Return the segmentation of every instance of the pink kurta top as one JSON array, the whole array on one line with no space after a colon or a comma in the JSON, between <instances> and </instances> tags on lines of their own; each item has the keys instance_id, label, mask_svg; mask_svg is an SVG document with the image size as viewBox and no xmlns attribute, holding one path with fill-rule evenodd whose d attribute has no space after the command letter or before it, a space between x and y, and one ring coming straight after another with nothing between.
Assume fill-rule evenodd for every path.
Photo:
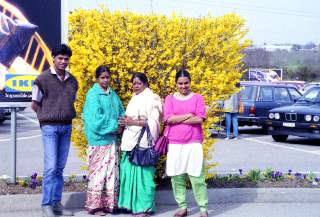
<instances>
[{"instance_id":1,"label":"pink kurta top","mask_svg":"<svg viewBox=\"0 0 320 217\"><path fill-rule=\"evenodd\" d=\"M202 95L194 93L192 97L188 99L184 100L178 99L171 95L167 96L165 100L164 109L164 121L166 121L173 115L181 115L191 113L198 117L205 118L206 116L206 109L204 99ZM172 144L180 144L197 143L202 143L203 139L203 135L202 128L201 124L184 124L180 123L182 124L170 125L170 130L168 135L169 143Z\"/></svg>"}]
</instances>

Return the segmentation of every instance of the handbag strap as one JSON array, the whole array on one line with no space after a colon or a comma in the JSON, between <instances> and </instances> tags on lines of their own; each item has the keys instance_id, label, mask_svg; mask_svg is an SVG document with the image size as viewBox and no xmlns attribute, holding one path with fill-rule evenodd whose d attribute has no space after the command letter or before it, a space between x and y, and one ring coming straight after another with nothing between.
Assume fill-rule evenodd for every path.
<instances>
[{"instance_id":1,"label":"handbag strap","mask_svg":"<svg viewBox=\"0 0 320 217\"><path fill-rule=\"evenodd\" d=\"M145 125L143 128L142 126L142 128L139 135L136 145L137 146L139 146L140 143L146 129Z\"/></svg>"},{"instance_id":2,"label":"handbag strap","mask_svg":"<svg viewBox=\"0 0 320 217\"><path fill-rule=\"evenodd\" d=\"M148 147L152 147L154 144L154 139L151 133L151 131L149 126L146 121L146 129L147 133Z\"/></svg>"},{"instance_id":3,"label":"handbag strap","mask_svg":"<svg viewBox=\"0 0 320 217\"><path fill-rule=\"evenodd\" d=\"M167 136L166 137L169 135L170 129L170 125L166 123L165 124L163 132L163 136Z\"/></svg>"},{"instance_id":4,"label":"handbag strap","mask_svg":"<svg viewBox=\"0 0 320 217\"><path fill-rule=\"evenodd\" d=\"M148 126L147 120L145 126L142 127L144 128L142 128L138 138L137 143L137 144L135 145L140 146L140 143L143 136L146 131L147 133L147 135L148 147L152 147L154 142L153 136L152 136L149 125Z\"/></svg>"}]
</instances>

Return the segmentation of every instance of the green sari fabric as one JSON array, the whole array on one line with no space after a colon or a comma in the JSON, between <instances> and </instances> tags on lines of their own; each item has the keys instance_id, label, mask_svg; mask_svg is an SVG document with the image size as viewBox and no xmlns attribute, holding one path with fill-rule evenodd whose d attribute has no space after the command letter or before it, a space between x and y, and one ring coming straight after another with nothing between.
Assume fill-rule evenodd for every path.
<instances>
[{"instance_id":1,"label":"green sari fabric","mask_svg":"<svg viewBox=\"0 0 320 217\"><path fill-rule=\"evenodd\" d=\"M128 157L127 152L123 152L120 164L120 190L118 204L119 209L125 209L132 212L133 214L154 212L154 207L155 185L154 183L155 167L152 166L148 167L137 166L130 163Z\"/></svg>"}]
</instances>

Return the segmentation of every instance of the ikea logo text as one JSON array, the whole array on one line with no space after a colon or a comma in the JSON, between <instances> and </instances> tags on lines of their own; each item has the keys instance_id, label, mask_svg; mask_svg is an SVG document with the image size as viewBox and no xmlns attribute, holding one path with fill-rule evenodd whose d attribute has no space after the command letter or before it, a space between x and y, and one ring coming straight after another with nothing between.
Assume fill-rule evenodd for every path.
<instances>
[{"instance_id":1,"label":"ikea logo text","mask_svg":"<svg viewBox=\"0 0 320 217\"><path fill-rule=\"evenodd\" d=\"M6 81L5 90L7 93L18 92L31 92L34 84L35 78L36 80L36 75L21 75L13 74L9 74L7 75L6 76Z\"/></svg>"}]
</instances>

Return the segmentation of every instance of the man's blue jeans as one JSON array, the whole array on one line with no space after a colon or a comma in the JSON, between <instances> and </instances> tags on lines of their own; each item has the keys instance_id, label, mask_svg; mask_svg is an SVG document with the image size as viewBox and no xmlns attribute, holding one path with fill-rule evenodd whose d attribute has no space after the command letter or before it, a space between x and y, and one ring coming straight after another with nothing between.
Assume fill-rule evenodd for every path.
<instances>
[{"instance_id":1,"label":"man's blue jeans","mask_svg":"<svg viewBox=\"0 0 320 217\"><path fill-rule=\"evenodd\" d=\"M69 151L70 144L70 140L72 128L71 123L66 125L42 125L41 129L44 149L44 171L42 183L42 192L43 196L42 205L51 205L55 202L61 201L62 194L64 182L63 177L63 171L66 164Z\"/></svg>"},{"instance_id":2,"label":"man's blue jeans","mask_svg":"<svg viewBox=\"0 0 320 217\"><path fill-rule=\"evenodd\" d=\"M238 114L236 113L231 113L227 112L226 114L225 112L226 128L226 137L229 138L230 138L231 121L232 121L233 129L233 133L234 137L238 137Z\"/></svg>"}]
</instances>

